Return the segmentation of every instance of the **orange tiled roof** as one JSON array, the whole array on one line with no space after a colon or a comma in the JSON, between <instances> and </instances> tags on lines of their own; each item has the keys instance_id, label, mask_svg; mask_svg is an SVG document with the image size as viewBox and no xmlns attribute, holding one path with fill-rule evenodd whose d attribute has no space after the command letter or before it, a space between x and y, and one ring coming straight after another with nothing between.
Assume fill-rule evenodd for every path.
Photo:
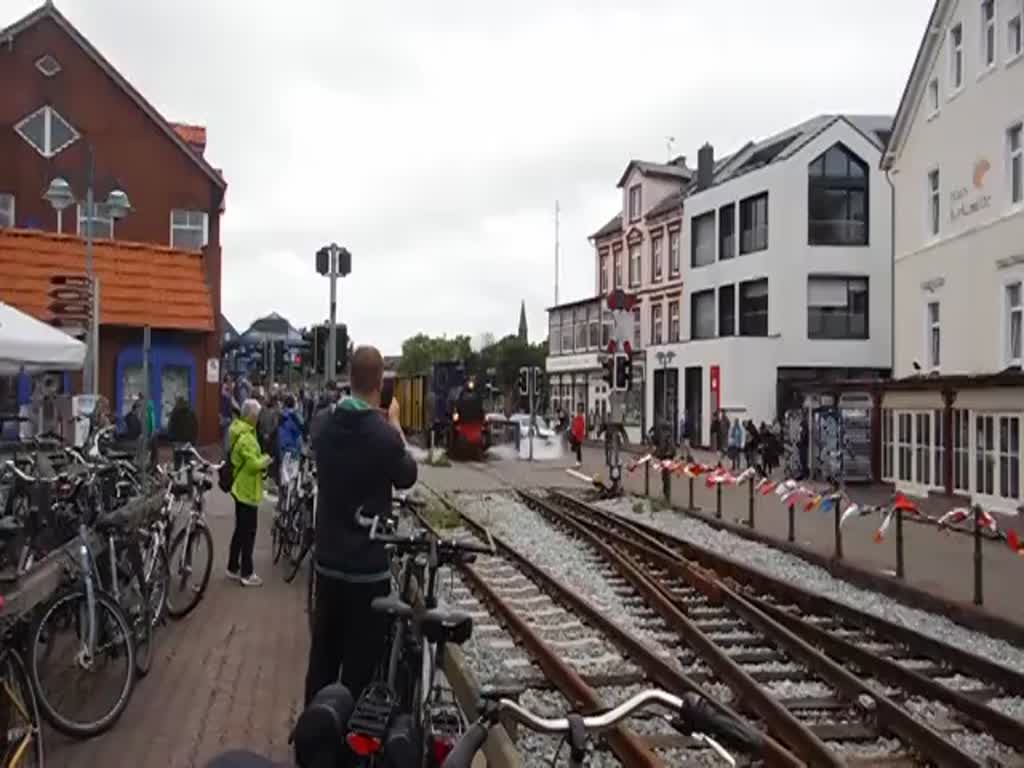
<instances>
[{"instance_id":1,"label":"orange tiled roof","mask_svg":"<svg viewBox=\"0 0 1024 768\"><path fill-rule=\"evenodd\" d=\"M200 254L158 246L109 240L95 240L93 246L94 269L100 280L101 324L140 327L148 324L154 328L200 331L215 331L215 324L210 291L205 279L203 259ZM85 274L85 241L76 236L28 230L0 229L0 299L46 322L53 318L49 310L50 277L59 274Z\"/></svg>"},{"instance_id":2,"label":"orange tiled roof","mask_svg":"<svg viewBox=\"0 0 1024 768\"><path fill-rule=\"evenodd\" d=\"M207 140L206 128L203 126L192 125L180 123L171 123L171 127L178 136L202 155L205 148Z\"/></svg>"}]
</instances>

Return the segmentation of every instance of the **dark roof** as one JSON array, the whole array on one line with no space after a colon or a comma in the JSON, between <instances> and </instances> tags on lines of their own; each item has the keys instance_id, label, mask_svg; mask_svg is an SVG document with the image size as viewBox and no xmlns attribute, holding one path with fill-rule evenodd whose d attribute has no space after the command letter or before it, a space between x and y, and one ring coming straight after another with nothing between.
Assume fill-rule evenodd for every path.
<instances>
[{"instance_id":1,"label":"dark roof","mask_svg":"<svg viewBox=\"0 0 1024 768\"><path fill-rule=\"evenodd\" d=\"M173 127L100 53L74 26L71 22L48 1L34 11L0 31L0 40L12 40L21 33L43 20L49 18L69 36L136 104L222 191L227 185L221 173L212 167L201 155L196 153L179 133Z\"/></svg>"},{"instance_id":2,"label":"dark roof","mask_svg":"<svg viewBox=\"0 0 1024 768\"><path fill-rule=\"evenodd\" d=\"M665 164L636 160L631 160L618 181L617 187L622 187L630 173L635 169L639 170L641 174L659 177L670 178L685 182L690 179L694 172L685 165L685 158L681 156L674 162Z\"/></svg>"},{"instance_id":3,"label":"dark roof","mask_svg":"<svg viewBox=\"0 0 1024 768\"><path fill-rule=\"evenodd\" d=\"M601 228L591 235L591 239L596 239L622 231L622 213L617 214L603 226Z\"/></svg>"},{"instance_id":4,"label":"dark roof","mask_svg":"<svg viewBox=\"0 0 1024 768\"><path fill-rule=\"evenodd\" d=\"M931 59L931 54L943 41L943 35L934 33L934 28L938 20L946 15L946 11L953 5L952 0L936 0L923 33L911 71L906 82L892 126L892 130L885 143L882 168L890 167L892 153L897 150L905 135L917 100L916 95L912 100L912 90L920 91L921 75Z\"/></svg>"},{"instance_id":5,"label":"dark roof","mask_svg":"<svg viewBox=\"0 0 1024 768\"><path fill-rule=\"evenodd\" d=\"M572 308L583 305L595 302L600 302L604 300L603 296L597 295L599 296L590 297L569 302L562 303L554 306L549 307L545 310L548 312Z\"/></svg>"},{"instance_id":6,"label":"dark roof","mask_svg":"<svg viewBox=\"0 0 1024 768\"><path fill-rule=\"evenodd\" d=\"M229 334L229 338L236 338L240 335L237 330L233 325L226 317L225 315L221 314L220 317L220 324L221 332Z\"/></svg>"},{"instance_id":7,"label":"dark roof","mask_svg":"<svg viewBox=\"0 0 1024 768\"><path fill-rule=\"evenodd\" d=\"M684 194L682 191L674 191L665 197L651 208L645 215L645 219L652 219L664 214L681 208L683 204Z\"/></svg>"}]
</instances>

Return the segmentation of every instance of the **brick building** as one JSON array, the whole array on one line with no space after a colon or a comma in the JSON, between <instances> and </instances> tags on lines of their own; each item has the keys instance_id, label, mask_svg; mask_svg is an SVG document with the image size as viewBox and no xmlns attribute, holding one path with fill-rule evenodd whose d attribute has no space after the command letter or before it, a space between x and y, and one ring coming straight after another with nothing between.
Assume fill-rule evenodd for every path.
<instances>
[{"instance_id":1,"label":"brick building","mask_svg":"<svg viewBox=\"0 0 1024 768\"><path fill-rule=\"evenodd\" d=\"M216 440L218 384L207 380L207 362L220 359L221 253L219 238L226 184L222 174L205 159L206 128L167 122L50 2L0 32L0 229L0 263L0 298L48 321L45 296L49 275L64 271L84 272L84 235L90 226L96 243L95 258L101 289L99 390L120 408L128 395L141 388L141 328L148 324L154 329L150 387L162 423L177 395L189 396L199 418L202 441ZM77 202L58 214L42 194L57 177L67 181ZM126 192L133 208L125 218L115 219L103 203L115 188ZM91 174L96 207L91 222L84 203Z\"/></svg>"}]
</instances>

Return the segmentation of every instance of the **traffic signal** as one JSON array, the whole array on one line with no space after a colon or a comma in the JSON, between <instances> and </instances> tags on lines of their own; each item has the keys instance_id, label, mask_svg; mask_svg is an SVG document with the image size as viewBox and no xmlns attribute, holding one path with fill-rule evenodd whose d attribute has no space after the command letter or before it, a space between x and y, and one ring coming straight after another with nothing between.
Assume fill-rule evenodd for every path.
<instances>
[{"instance_id":1,"label":"traffic signal","mask_svg":"<svg viewBox=\"0 0 1024 768\"><path fill-rule=\"evenodd\" d=\"M536 396L539 396L543 389L544 381L544 370L540 367L532 367L533 375L533 391Z\"/></svg>"},{"instance_id":2,"label":"traffic signal","mask_svg":"<svg viewBox=\"0 0 1024 768\"><path fill-rule=\"evenodd\" d=\"M529 369L526 367L519 368L518 385L520 395L525 396L529 395Z\"/></svg>"},{"instance_id":3,"label":"traffic signal","mask_svg":"<svg viewBox=\"0 0 1024 768\"><path fill-rule=\"evenodd\" d=\"M275 376L282 376L285 371L287 350L283 341L273 341L273 364Z\"/></svg>"},{"instance_id":4,"label":"traffic signal","mask_svg":"<svg viewBox=\"0 0 1024 768\"><path fill-rule=\"evenodd\" d=\"M631 388L632 370L632 361L630 356L625 354L618 354L615 358L615 384L614 389L620 391L627 391Z\"/></svg>"},{"instance_id":5,"label":"traffic signal","mask_svg":"<svg viewBox=\"0 0 1024 768\"><path fill-rule=\"evenodd\" d=\"M603 370L602 378L610 390L614 389L615 377L615 362L613 356L608 356L601 359L601 366Z\"/></svg>"},{"instance_id":6,"label":"traffic signal","mask_svg":"<svg viewBox=\"0 0 1024 768\"><path fill-rule=\"evenodd\" d=\"M336 374L344 371L347 366L348 343L347 326L339 323L336 327L336 353L335 357L336 363ZM324 332L328 332L327 328Z\"/></svg>"}]
</instances>

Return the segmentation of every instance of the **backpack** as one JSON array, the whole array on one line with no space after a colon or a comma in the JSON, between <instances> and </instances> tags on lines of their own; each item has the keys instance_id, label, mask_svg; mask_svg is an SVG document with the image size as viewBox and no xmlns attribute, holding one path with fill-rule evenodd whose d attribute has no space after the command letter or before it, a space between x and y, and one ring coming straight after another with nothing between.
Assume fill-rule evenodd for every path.
<instances>
[{"instance_id":1,"label":"backpack","mask_svg":"<svg viewBox=\"0 0 1024 768\"><path fill-rule=\"evenodd\" d=\"M228 454L224 462L218 471L218 485L221 491L225 493L230 493L233 485L233 451L240 436L237 436L230 442Z\"/></svg>"}]
</instances>

